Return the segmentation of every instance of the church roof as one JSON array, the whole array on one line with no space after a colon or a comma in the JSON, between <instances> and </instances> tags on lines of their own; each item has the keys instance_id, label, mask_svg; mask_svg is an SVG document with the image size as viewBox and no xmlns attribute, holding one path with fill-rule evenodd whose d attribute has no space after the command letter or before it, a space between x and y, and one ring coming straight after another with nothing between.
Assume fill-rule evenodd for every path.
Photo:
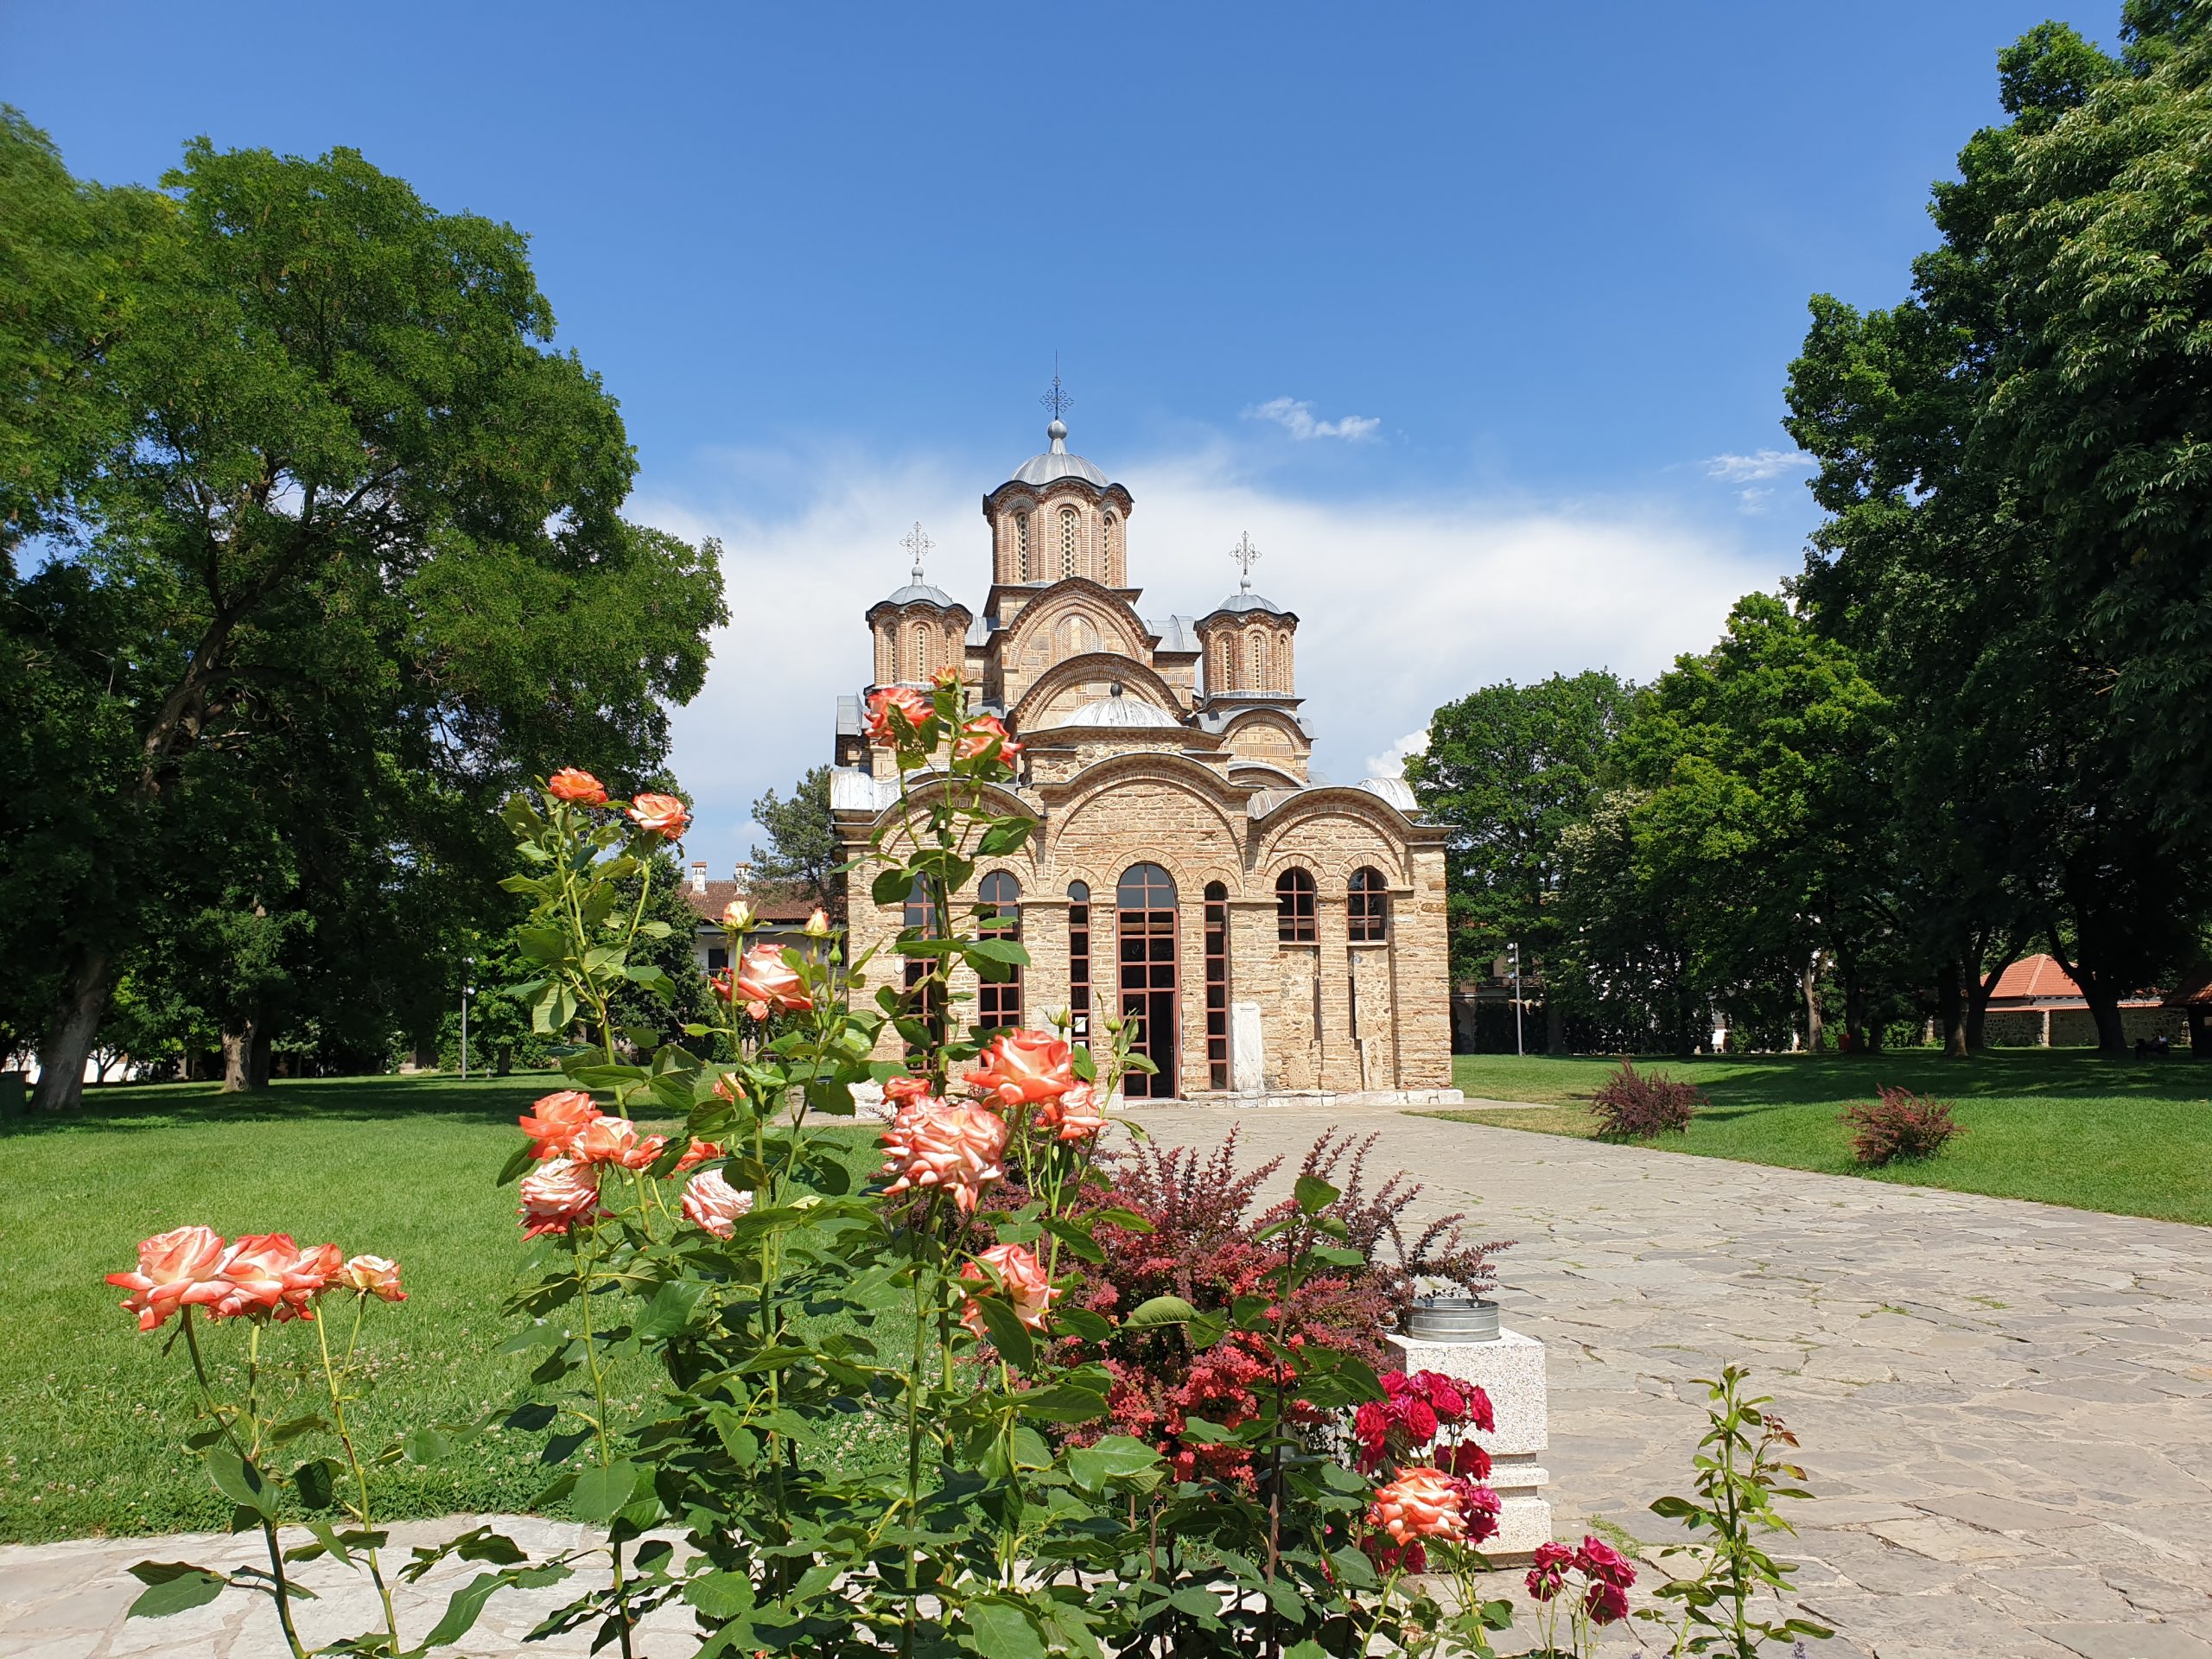
<instances>
[{"instance_id":1,"label":"church roof","mask_svg":"<svg viewBox=\"0 0 2212 1659\"><path fill-rule=\"evenodd\" d=\"M1179 653L1198 654L1201 648L1196 638L1194 619L1179 614L1172 614L1163 620L1147 619L1147 626L1160 639L1155 652L1160 654Z\"/></svg>"},{"instance_id":2,"label":"church roof","mask_svg":"<svg viewBox=\"0 0 2212 1659\"><path fill-rule=\"evenodd\" d=\"M1047 429L1050 448L1022 463L1010 480L1039 486L1062 478L1075 477L1103 490L1110 482L1101 469L1084 457L1069 453L1065 447L1066 426L1056 418Z\"/></svg>"},{"instance_id":3,"label":"church roof","mask_svg":"<svg viewBox=\"0 0 2212 1659\"><path fill-rule=\"evenodd\" d=\"M1089 702L1055 724L1063 727L1100 727L1129 728L1177 728L1181 723L1175 716L1141 698L1118 695Z\"/></svg>"},{"instance_id":4,"label":"church roof","mask_svg":"<svg viewBox=\"0 0 2212 1659\"><path fill-rule=\"evenodd\" d=\"M1226 598L1211 614L1229 613L1261 613L1276 615L1291 614L1269 599L1249 591L1241 591Z\"/></svg>"},{"instance_id":5,"label":"church roof","mask_svg":"<svg viewBox=\"0 0 2212 1659\"><path fill-rule=\"evenodd\" d=\"M878 604L903 605L916 602L925 602L946 610L957 608L956 602L948 594L934 586L919 582L910 582L890 594Z\"/></svg>"}]
</instances>

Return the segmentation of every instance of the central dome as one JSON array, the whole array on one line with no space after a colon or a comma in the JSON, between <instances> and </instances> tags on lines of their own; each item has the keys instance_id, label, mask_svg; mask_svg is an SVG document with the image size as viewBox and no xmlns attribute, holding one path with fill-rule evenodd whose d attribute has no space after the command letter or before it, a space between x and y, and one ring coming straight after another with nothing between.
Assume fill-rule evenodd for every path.
<instances>
[{"instance_id":1,"label":"central dome","mask_svg":"<svg viewBox=\"0 0 2212 1659\"><path fill-rule=\"evenodd\" d=\"M1067 452L1065 442L1067 428L1057 418L1048 426L1049 451L1032 457L1015 471L1013 480L1038 486L1062 478L1075 477L1102 489L1107 486L1109 481L1102 470L1084 458Z\"/></svg>"},{"instance_id":2,"label":"central dome","mask_svg":"<svg viewBox=\"0 0 2212 1659\"><path fill-rule=\"evenodd\" d=\"M1117 694L1085 703L1055 724L1070 728L1177 728L1181 723L1174 715L1142 699Z\"/></svg>"}]
</instances>

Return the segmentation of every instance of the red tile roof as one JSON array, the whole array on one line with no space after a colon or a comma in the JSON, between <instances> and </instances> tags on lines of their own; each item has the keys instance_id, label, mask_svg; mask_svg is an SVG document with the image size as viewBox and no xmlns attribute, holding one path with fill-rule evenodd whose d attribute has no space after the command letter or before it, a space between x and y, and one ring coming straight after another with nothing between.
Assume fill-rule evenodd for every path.
<instances>
[{"instance_id":1,"label":"red tile roof","mask_svg":"<svg viewBox=\"0 0 2212 1659\"><path fill-rule=\"evenodd\" d=\"M804 924L815 906L804 899L792 899L758 891L747 893L734 880L710 880L704 883L703 891L687 881L684 889L685 899L703 921L718 923L726 906L741 895L749 898L757 916L767 923Z\"/></svg>"},{"instance_id":2,"label":"red tile roof","mask_svg":"<svg viewBox=\"0 0 2212 1659\"><path fill-rule=\"evenodd\" d=\"M1991 1002L2050 999L2082 1000L2082 989L2051 956L2041 953L2019 958L2005 970L1992 995Z\"/></svg>"}]
</instances>

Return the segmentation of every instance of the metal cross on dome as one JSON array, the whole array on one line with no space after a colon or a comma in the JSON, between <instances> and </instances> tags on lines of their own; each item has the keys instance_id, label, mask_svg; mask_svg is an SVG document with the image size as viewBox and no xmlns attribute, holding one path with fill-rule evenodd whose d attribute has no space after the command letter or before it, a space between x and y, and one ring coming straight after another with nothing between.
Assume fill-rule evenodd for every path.
<instances>
[{"instance_id":1,"label":"metal cross on dome","mask_svg":"<svg viewBox=\"0 0 2212 1659\"><path fill-rule=\"evenodd\" d=\"M916 521L909 533L902 539L900 544L909 551L912 561L912 580L918 586L924 582L925 557L935 543L926 536L919 522Z\"/></svg>"},{"instance_id":2,"label":"metal cross on dome","mask_svg":"<svg viewBox=\"0 0 2212 1659\"><path fill-rule=\"evenodd\" d=\"M1040 399L1040 403L1048 409L1056 421L1061 419L1068 409L1071 408L1073 398L1065 391L1056 362L1055 373L1052 387Z\"/></svg>"},{"instance_id":3,"label":"metal cross on dome","mask_svg":"<svg viewBox=\"0 0 2212 1659\"><path fill-rule=\"evenodd\" d=\"M1253 546L1247 532L1240 535L1240 542L1231 552L1231 558L1239 564L1242 575L1240 591L1250 592L1250 567L1262 555L1259 550Z\"/></svg>"}]
</instances>

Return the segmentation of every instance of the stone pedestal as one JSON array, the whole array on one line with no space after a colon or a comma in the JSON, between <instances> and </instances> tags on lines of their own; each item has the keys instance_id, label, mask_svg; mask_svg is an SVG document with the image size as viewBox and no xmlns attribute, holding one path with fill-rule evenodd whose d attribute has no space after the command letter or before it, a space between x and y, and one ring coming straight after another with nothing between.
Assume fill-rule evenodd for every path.
<instances>
[{"instance_id":1,"label":"stone pedestal","mask_svg":"<svg viewBox=\"0 0 2212 1659\"><path fill-rule=\"evenodd\" d=\"M1256 1001L1236 1001L1230 1006L1230 1040L1232 1089L1239 1095L1252 1096L1261 1094L1264 1086L1265 1059L1261 1006Z\"/></svg>"},{"instance_id":2,"label":"stone pedestal","mask_svg":"<svg viewBox=\"0 0 2212 1659\"><path fill-rule=\"evenodd\" d=\"M1499 1563L1518 1563L1553 1536L1550 1508L1544 1493L1549 1476L1539 1461L1548 1443L1545 1352L1541 1342L1508 1329L1493 1343L1442 1344L1387 1334L1384 1367L1408 1372L1433 1371L1482 1388L1492 1403L1496 1431L1475 1437L1492 1454L1493 1468L1490 1484L1503 1500L1498 1534L1484 1547L1484 1554Z\"/></svg>"}]
</instances>

